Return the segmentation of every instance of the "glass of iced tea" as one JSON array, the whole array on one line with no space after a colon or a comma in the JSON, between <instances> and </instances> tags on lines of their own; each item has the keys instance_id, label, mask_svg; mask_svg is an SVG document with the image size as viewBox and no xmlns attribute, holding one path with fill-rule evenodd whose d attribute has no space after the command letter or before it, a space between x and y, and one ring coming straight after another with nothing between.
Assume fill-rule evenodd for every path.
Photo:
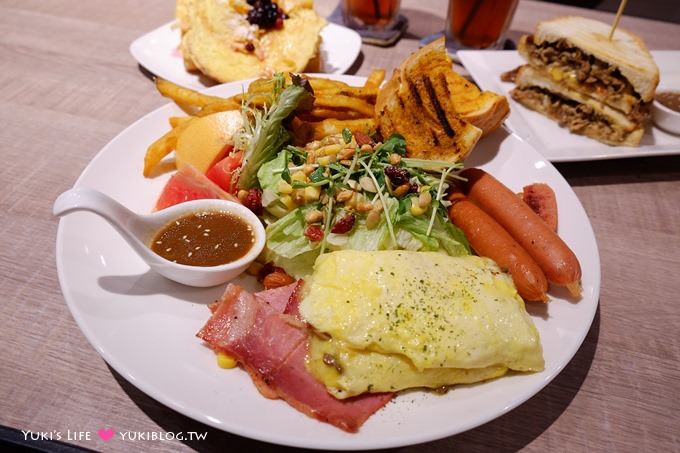
<instances>
[{"instance_id":1,"label":"glass of iced tea","mask_svg":"<svg viewBox=\"0 0 680 453\"><path fill-rule=\"evenodd\" d=\"M342 0L342 7L343 19L346 25L352 28L360 30L387 30L395 25L399 16L400 0Z\"/></svg>"},{"instance_id":2,"label":"glass of iced tea","mask_svg":"<svg viewBox=\"0 0 680 453\"><path fill-rule=\"evenodd\" d=\"M506 33L511 22L517 6L517 0L449 0L446 27L445 31L448 48L453 50L468 49L499 49L503 47Z\"/></svg>"}]
</instances>

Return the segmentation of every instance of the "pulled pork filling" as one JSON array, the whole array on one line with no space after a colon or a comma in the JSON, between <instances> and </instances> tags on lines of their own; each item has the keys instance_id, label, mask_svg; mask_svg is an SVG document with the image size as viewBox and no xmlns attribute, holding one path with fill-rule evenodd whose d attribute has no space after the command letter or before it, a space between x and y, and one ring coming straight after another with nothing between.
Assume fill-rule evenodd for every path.
<instances>
[{"instance_id":1,"label":"pulled pork filling","mask_svg":"<svg viewBox=\"0 0 680 453\"><path fill-rule=\"evenodd\" d=\"M621 74L618 69L611 66L607 63L583 52L579 48L570 47L566 41L562 39L549 43L544 43L538 46L534 43L533 38L529 38L530 56L539 60L545 65L554 65L566 72L573 71L577 81L582 84L590 85L594 91L602 93L606 92L611 95L629 94L639 99L639 95L635 91L632 86Z\"/></svg>"},{"instance_id":2,"label":"pulled pork filling","mask_svg":"<svg viewBox=\"0 0 680 453\"><path fill-rule=\"evenodd\" d=\"M639 95L633 88L629 81L622 75L618 69L611 66L607 63L574 47L570 47L566 40L561 39L550 43L542 43L539 47L534 43L533 37L529 37L527 41L530 59L550 69L552 68L560 70L569 77L574 77L576 82L586 87L589 92L608 97L615 101L633 97L634 103L627 114L630 119L636 122L642 122L649 117L651 109L651 102L642 102Z\"/></svg>"},{"instance_id":3,"label":"pulled pork filling","mask_svg":"<svg viewBox=\"0 0 680 453\"><path fill-rule=\"evenodd\" d=\"M566 127L572 132L602 138L614 142L623 142L629 133L613 125L603 116L599 114L591 107L562 97L543 89L536 87L516 88L510 92L513 99L529 108L542 112L558 122L560 126Z\"/></svg>"}]
</instances>

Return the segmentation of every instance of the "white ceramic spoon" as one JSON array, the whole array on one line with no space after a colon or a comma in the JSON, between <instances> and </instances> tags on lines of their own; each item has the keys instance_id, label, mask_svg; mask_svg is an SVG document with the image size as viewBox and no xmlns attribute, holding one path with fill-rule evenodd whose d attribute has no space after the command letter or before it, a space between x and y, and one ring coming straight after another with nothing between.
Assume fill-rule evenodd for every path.
<instances>
[{"instance_id":1,"label":"white ceramic spoon","mask_svg":"<svg viewBox=\"0 0 680 453\"><path fill-rule=\"evenodd\" d=\"M263 249L266 241L264 228L258 217L243 205L231 201L212 199L195 200L181 203L151 214L143 215L136 214L106 195L93 189L75 188L62 193L54 203L53 212L55 216L61 216L78 211L90 211L103 217L116 229L151 269L172 280L190 286L205 287L218 285L234 278L244 271L258 256ZM222 265L205 267L177 264L158 255L150 249L149 244L156 233L172 221L189 214L209 210L226 212L239 217L252 226L255 239L253 246L244 256L235 261Z\"/></svg>"}]
</instances>

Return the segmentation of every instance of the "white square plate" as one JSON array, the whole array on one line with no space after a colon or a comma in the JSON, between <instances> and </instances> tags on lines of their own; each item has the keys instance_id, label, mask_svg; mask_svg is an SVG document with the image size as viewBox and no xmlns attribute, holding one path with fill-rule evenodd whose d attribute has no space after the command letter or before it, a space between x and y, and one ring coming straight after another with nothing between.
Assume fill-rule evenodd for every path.
<instances>
[{"instance_id":1,"label":"white square plate","mask_svg":"<svg viewBox=\"0 0 680 453\"><path fill-rule=\"evenodd\" d=\"M525 62L516 51L458 51L458 56L463 64L477 84L484 90L493 91L507 96L510 103L511 112L506 121L507 127L525 141L532 145L547 159L554 162L578 161L680 154L680 136L667 133L649 123L639 147L622 147L610 146L589 138L571 133L543 115L527 108L512 100L508 93L516 85L500 81L500 75L504 72L515 68ZM672 85L680 88L680 51L651 51L652 55L659 68L661 76L660 86Z\"/></svg>"},{"instance_id":2,"label":"white square plate","mask_svg":"<svg viewBox=\"0 0 680 453\"><path fill-rule=\"evenodd\" d=\"M181 54L178 48L180 41L180 31L173 20L136 39L130 46L130 52L139 64L155 75L190 89L201 90L214 85L217 83L197 73L188 72L185 68ZM322 62L320 72L331 74L343 74L351 67L359 54L361 47L361 38L357 32L348 28L329 22L321 31L322 42L320 48Z\"/></svg>"}]
</instances>

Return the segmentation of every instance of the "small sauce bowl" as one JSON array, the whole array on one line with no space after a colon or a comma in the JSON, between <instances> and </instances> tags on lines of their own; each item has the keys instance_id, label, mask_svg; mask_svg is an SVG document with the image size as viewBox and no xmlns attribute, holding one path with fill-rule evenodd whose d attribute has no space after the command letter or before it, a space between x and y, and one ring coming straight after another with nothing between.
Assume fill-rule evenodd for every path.
<instances>
[{"instance_id":1,"label":"small sauce bowl","mask_svg":"<svg viewBox=\"0 0 680 453\"><path fill-rule=\"evenodd\" d=\"M652 104L652 118L655 125L667 132L675 134L680 134L680 113L670 108L658 101L655 96L655 98ZM680 96L680 89L668 87L661 87L657 89L657 96L661 93L674 93L678 96Z\"/></svg>"},{"instance_id":2,"label":"small sauce bowl","mask_svg":"<svg viewBox=\"0 0 680 453\"><path fill-rule=\"evenodd\" d=\"M101 216L114 227L151 269L169 279L186 285L198 287L207 287L219 285L233 279L243 272L259 255L264 248L266 240L264 228L259 218L243 205L226 200L208 199L188 201L147 215L136 214L106 195L93 189L75 188L62 193L54 203L53 212L55 216L61 216L78 211L89 211ZM213 266L195 266L180 264L167 260L151 250L150 244L159 231L172 222L187 215L206 211L221 211L238 217L247 223L252 229L254 242L245 255L229 263Z\"/></svg>"}]
</instances>

